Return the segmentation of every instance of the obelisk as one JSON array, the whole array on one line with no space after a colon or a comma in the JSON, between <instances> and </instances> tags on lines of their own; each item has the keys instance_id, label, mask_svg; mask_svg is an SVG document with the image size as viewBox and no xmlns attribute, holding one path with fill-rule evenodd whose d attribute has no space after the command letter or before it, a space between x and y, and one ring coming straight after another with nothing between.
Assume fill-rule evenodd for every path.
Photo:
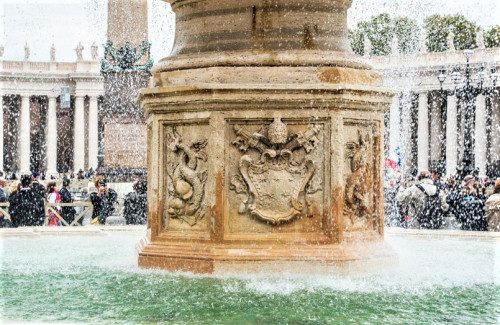
<instances>
[{"instance_id":1,"label":"obelisk","mask_svg":"<svg viewBox=\"0 0 500 325\"><path fill-rule=\"evenodd\" d=\"M112 41L113 41L114 47L122 47L127 41L136 46L144 40L148 40L148 27L147 4L147 0L129 0L125 1L121 0L108 0L108 15L107 38Z\"/></svg>"},{"instance_id":2,"label":"obelisk","mask_svg":"<svg viewBox=\"0 0 500 325\"><path fill-rule=\"evenodd\" d=\"M146 129L142 112L135 102L139 89L146 86L150 76L149 68L147 64L150 60L149 53L148 30L147 0L108 0L108 12L107 41L103 60L101 64L101 72L105 79L105 100L101 114L100 136L103 144L100 148L105 175L121 175L117 181L133 181L145 173L146 161Z\"/></svg>"}]
</instances>

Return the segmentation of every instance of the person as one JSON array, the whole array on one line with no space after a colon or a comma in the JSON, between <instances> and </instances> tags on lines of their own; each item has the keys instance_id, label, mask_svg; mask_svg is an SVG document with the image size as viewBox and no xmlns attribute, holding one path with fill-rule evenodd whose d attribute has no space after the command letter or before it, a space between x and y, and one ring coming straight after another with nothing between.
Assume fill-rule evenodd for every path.
<instances>
[{"instance_id":1,"label":"person","mask_svg":"<svg viewBox=\"0 0 500 325\"><path fill-rule=\"evenodd\" d=\"M47 188L47 202L50 203L60 203L61 199L60 195L57 191L57 185L55 181L52 181L48 183ZM48 220L49 218L48 226L58 226L62 224L61 222L55 213L51 210L49 210L48 213ZM61 214L61 210L59 206L56 206L51 208L55 209L59 215Z\"/></svg>"},{"instance_id":2,"label":"person","mask_svg":"<svg viewBox=\"0 0 500 325\"><path fill-rule=\"evenodd\" d=\"M61 189L59 192L61 199L61 203L72 203L73 199L70 192L71 184L71 183L70 179L64 177ZM76 213L76 209L73 207L62 207L62 210L61 215L64 220L69 224L70 224L74 221ZM76 222L80 225L82 225L82 219L81 219Z\"/></svg>"},{"instance_id":3,"label":"person","mask_svg":"<svg viewBox=\"0 0 500 325\"><path fill-rule=\"evenodd\" d=\"M6 180L2 177L0 177L0 203L6 203L8 200L8 195L5 193L4 188L6 184ZM11 223L9 219L0 211L0 228L6 228L11 227ZM3 210L7 211L7 208L3 206Z\"/></svg>"},{"instance_id":4,"label":"person","mask_svg":"<svg viewBox=\"0 0 500 325\"><path fill-rule=\"evenodd\" d=\"M19 181L15 181L11 183L8 191L8 195L9 199L14 195L18 193L20 191L21 187L21 183Z\"/></svg>"},{"instance_id":5,"label":"person","mask_svg":"<svg viewBox=\"0 0 500 325\"><path fill-rule=\"evenodd\" d=\"M39 173L35 171L32 174L32 181L31 188L43 198L45 198L46 194L46 190L44 186L40 183L39 182Z\"/></svg>"},{"instance_id":6,"label":"person","mask_svg":"<svg viewBox=\"0 0 500 325\"><path fill-rule=\"evenodd\" d=\"M31 183L31 175L23 175L21 178L21 188L16 194L12 195L9 200L10 204L9 212L11 216L11 222L14 227L25 226L42 226L44 222L44 199L30 187Z\"/></svg>"},{"instance_id":7,"label":"person","mask_svg":"<svg viewBox=\"0 0 500 325\"><path fill-rule=\"evenodd\" d=\"M388 185L384 187L384 213L388 226L396 226L401 227L403 226L398 212L398 205L396 202L396 196L399 190L399 185L396 179L390 179L386 184Z\"/></svg>"},{"instance_id":8,"label":"person","mask_svg":"<svg viewBox=\"0 0 500 325\"><path fill-rule=\"evenodd\" d=\"M124 205L123 215L126 221L126 225L133 224L146 224L147 218L147 183L144 181L136 181L133 186L133 192L128 193L125 198Z\"/></svg>"},{"instance_id":9,"label":"person","mask_svg":"<svg viewBox=\"0 0 500 325\"><path fill-rule=\"evenodd\" d=\"M0 203L8 202L7 201L8 197L9 196L5 193L4 188L6 184L6 180L2 177L0 177Z\"/></svg>"},{"instance_id":10,"label":"person","mask_svg":"<svg viewBox=\"0 0 500 325\"><path fill-rule=\"evenodd\" d=\"M482 193L482 189L475 183L475 178L471 175L467 175L464 179L461 187L451 194L448 200L453 206L453 211L455 216L460 223L462 230L473 230L482 231L487 230L487 223L484 211L484 204L486 199Z\"/></svg>"},{"instance_id":11,"label":"person","mask_svg":"<svg viewBox=\"0 0 500 325\"><path fill-rule=\"evenodd\" d=\"M429 171L423 170L418 177L419 181L401 192L397 193L396 201L407 208L407 228L417 228L436 229L441 226L444 212L448 211L449 206L446 201L446 197L443 192L438 189L434 184Z\"/></svg>"},{"instance_id":12,"label":"person","mask_svg":"<svg viewBox=\"0 0 500 325\"><path fill-rule=\"evenodd\" d=\"M487 200L485 204L485 213L488 225L488 231L500 231L500 178L495 181L493 189L493 193L491 195Z\"/></svg>"},{"instance_id":13,"label":"person","mask_svg":"<svg viewBox=\"0 0 500 325\"><path fill-rule=\"evenodd\" d=\"M114 209L113 204L117 202L117 193L112 189L108 187L105 179L101 176L96 178L94 183L97 190L97 192L92 192L90 195L90 199L93 206L93 210L91 222L93 224L105 224L107 218L113 213Z\"/></svg>"},{"instance_id":14,"label":"person","mask_svg":"<svg viewBox=\"0 0 500 325\"><path fill-rule=\"evenodd\" d=\"M437 173L433 172L432 174L432 178L434 185L436 185L440 191L444 191L446 187L444 181L443 183L440 177L439 177Z\"/></svg>"}]
</instances>

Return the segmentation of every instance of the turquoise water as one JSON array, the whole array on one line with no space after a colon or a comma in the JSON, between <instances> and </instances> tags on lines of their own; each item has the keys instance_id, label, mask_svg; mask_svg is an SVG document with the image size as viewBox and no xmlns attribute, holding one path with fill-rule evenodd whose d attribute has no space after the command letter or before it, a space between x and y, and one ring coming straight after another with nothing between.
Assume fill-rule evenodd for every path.
<instances>
[{"instance_id":1,"label":"turquoise water","mask_svg":"<svg viewBox=\"0 0 500 325\"><path fill-rule=\"evenodd\" d=\"M148 324L154 323L177 324L498 324L500 312L500 287L498 283L498 246L493 240L424 238L392 235L386 239L400 255L399 269L380 274L350 277L344 276L283 275L279 276L243 276L234 278L196 276L187 274L173 274L161 271L146 271L137 268L134 246L143 234L137 232L94 235L75 235L2 238L1 292L0 303L1 319L5 322L36 322Z\"/></svg>"}]
</instances>

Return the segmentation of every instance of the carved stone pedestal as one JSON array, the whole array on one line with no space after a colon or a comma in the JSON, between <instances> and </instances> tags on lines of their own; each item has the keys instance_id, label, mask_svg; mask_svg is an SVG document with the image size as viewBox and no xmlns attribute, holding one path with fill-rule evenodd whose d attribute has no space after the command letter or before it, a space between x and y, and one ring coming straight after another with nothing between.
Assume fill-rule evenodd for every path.
<instances>
[{"instance_id":1,"label":"carved stone pedestal","mask_svg":"<svg viewBox=\"0 0 500 325\"><path fill-rule=\"evenodd\" d=\"M171 1L177 19L177 35L172 56L164 59L155 67L150 88L141 90L139 101L148 117L148 235L139 246L139 266L206 273L255 272L321 270L327 272L341 268L363 267L367 261L394 261L393 251L383 243L383 115L391 101L392 93L380 87L381 79L361 58L352 54L347 43L346 12L351 3L339 0L287 1L276 2L241 0Z\"/></svg>"}]
</instances>

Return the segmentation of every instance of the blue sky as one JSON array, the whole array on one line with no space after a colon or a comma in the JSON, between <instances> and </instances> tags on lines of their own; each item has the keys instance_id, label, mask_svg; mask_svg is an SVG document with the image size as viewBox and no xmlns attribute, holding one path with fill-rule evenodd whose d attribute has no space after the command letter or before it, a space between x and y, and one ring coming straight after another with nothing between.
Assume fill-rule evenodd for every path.
<instances>
[{"instance_id":1,"label":"blue sky","mask_svg":"<svg viewBox=\"0 0 500 325\"><path fill-rule=\"evenodd\" d=\"M35 61L49 61L50 46L54 43L56 47L56 60L61 61L75 61L76 55L74 50L80 41L84 46L84 59L90 59L90 46L94 41L100 46L105 40L107 11L107 0L0 0L0 27L0 43L5 46L4 60L22 60L24 56L24 43L28 43L30 47L30 60ZM369 19L373 15L386 12L396 15L408 16L420 21L425 17L433 13L444 14L452 14L459 13L482 26L486 29L494 25L500 25L500 5L496 4L498 0L354 0L348 14L350 27L356 26L357 21ZM175 17L169 10L169 4L159 0L148 0L149 22L149 37L152 44L152 56L156 61L168 55L173 41L172 23Z\"/></svg>"}]
</instances>

